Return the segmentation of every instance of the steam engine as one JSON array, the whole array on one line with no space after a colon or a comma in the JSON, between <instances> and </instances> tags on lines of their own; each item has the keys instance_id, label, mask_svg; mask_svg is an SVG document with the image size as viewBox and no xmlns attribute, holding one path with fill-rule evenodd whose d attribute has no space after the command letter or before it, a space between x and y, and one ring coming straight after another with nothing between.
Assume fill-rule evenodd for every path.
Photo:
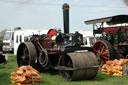
<instances>
[{"instance_id":1,"label":"steam engine","mask_svg":"<svg viewBox=\"0 0 128 85\"><path fill-rule=\"evenodd\" d=\"M107 29L109 28L105 28L106 30L105 29L106 35L104 38L106 38L104 39L110 42L112 46L113 44L114 48L118 51L117 52L121 54L122 55L118 55L118 57L124 57L125 58L126 57L128 53L127 54L128 48L128 27L126 26L122 26L118 27L113 27L115 28L111 27L111 30L110 28L108 32ZM113 30L114 29L116 30Z\"/></svg>"},{"instance_id":2,"label":"steam engine","mask_svg":"<svg viewBox=\"0 0 128 85\"><path fill-rule=\"evenodd\" d=\"M40 70L45 71L53 69L55 70L59 70L61 74L64 79L69 81L73 80L90 79L94 78L96 75L98 71L97 61L96 57L92 52L88 52L86 47L82 47L81 45L83 44L83 38L82 34L78 33L79 32L73 33L69 33L69 6L68 4L64 4L63 6L64 24L64 33L60 32L60 30L50 29L47 34L48 35L42 34L44 35L33 35L28 42L24 42L19 45L17 53L17 60L18 66L29 65L33 66L35 68L40 71Z\"/></svg>"}]
</instances>

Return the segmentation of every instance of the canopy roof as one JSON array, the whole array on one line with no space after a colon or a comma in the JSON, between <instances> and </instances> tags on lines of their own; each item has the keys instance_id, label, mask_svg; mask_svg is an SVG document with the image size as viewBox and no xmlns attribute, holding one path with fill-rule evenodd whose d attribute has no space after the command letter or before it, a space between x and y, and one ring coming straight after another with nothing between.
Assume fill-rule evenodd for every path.
<instances>
[{"instance_id":1,"label":"canopy roof","mask_svg":"<svg viewBox=\"0 0 128 85\"><path fill-rule=\"evenodd\" d=\"M128 15L117 15L115 16L114 16L102 18L90 20L85 21L85 24L92 24L105 22L109 25L120 24L124 23L128 23Z\"/></svg>"}]
</instances>

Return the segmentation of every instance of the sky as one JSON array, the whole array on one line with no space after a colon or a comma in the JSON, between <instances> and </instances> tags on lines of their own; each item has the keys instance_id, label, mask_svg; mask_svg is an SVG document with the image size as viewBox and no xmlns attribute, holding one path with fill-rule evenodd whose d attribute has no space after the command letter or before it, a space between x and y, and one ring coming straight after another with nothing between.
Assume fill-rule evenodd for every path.
<instances>
[{"instance_id":1,"label":"sky","mask_svg":"<svg viewBox=\"0 0 128 85\"><path fill-rule=\"evenodd\" d=\"M84 21L94 19L111 16L123 14L128 14L128 5L126 4L127 0L0 0L0 30L5 29L12 29L19 26L23 29L46 29L55 28L59 28L63 30L63 17L62 6L64 3L68 3L70 6L70 12L69 10L70 16L70 31L79 30L92 30L92 25L88 25L84 24Z\"/></svg>"}]
</instances>

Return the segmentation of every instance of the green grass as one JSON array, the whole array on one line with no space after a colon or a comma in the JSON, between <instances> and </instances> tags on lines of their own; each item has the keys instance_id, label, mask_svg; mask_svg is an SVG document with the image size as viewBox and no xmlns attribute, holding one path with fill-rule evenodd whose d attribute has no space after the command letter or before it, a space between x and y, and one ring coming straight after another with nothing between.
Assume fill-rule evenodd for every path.
<instances>
[{"instance_id":1,"label":"green grass","mask_svg":"<svg viewBox=\"0 0 128 85\"><path fill-rule=\"evenodd\" d=\"M127 85L128 83L128 76L126 77L115 77L107 75L103 75L100 70L98 74L93 80L87 80L75 81L67 82L69 81L64 81L62 77L61 77L59 73L54 74L46 73L42 73L40 74L42 78L42 81L40 85ZM0 85L14 85L16 84L12 84L10 81L10 73L14 71L13 70L17 68L16 58L17 57L11 54L9 54L9 60L7 64L5 65L0 65Z\"/></svg>"},{"instance_id":2,"label":"green grass","mask_svg":"<svg viewBox=\"0 0 128 85\"><path fill-rule=\"evenodd\" d=\"M0 45L3 41L3 38L0 38Z\"/></svg>"}]
</instances>

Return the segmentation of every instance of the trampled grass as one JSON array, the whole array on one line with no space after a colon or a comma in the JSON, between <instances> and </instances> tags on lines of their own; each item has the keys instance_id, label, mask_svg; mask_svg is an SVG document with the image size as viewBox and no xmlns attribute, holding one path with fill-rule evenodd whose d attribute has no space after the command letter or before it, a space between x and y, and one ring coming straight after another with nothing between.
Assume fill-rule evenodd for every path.
<instances>
[{"instance_id":1,"label":"trampled grass","mask_svg":"<svg viewBox=\"0 0 128 85\"><path fill-rule=\"evenodd\" d=\"M75 81L67 82L69 81L64 81L64 80L60 75L59 73L54 74L46 73L42 73L40 74L42 78L42 83L41 81L40 85L128 85L128 76L126 77L115 77L107 75L102 74L101 71L99 71L97 77L92 80L87 80ZM16 58L17 57L11 54L9 54L9 60L7 64L5 65L0 65L0 85L14 85L16 84L12 84L10 81L10 73L14 71L13 70L17 68Z\"/></svg>"}]
</instances>

